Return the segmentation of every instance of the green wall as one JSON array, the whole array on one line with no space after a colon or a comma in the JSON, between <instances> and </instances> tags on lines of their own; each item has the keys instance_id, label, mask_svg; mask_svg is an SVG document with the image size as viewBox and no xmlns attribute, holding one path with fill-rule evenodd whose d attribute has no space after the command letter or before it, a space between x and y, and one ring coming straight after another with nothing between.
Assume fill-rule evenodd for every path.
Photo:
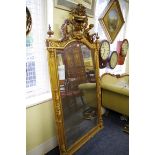
<instances>
[{"instance_id":1,"label":"green wall","mask_svg":"<svg viewBox=\"0 0 155 155\"><path fill-rule=\"evenodd\" d=\"M47 101L47 102L31 107L27 108L26 111L26 151L28 151L34 148L40 144L41 144L48 140L49 138L57 136L56 135L55 130L55 126L54 115L52 101Z\"/></svg>"}]
</instances>

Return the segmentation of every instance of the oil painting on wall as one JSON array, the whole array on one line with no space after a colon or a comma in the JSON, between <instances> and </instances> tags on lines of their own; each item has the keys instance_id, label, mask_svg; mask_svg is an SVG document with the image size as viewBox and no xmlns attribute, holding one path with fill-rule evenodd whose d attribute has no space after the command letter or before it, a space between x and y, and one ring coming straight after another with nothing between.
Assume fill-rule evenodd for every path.
<instances>
[{"instance_id":1,"label":"oil painting on wall","mask_svg":"<svg viewBox=\"0 0 155 155\"><path fill-rule=\"evenodd\" d=\"M124 23L125 23L121 10L118 0L111 0L108 4L107 6L101 15L99 19L99 21L105 33L107 38L110 43L114 43L113 42L115 39L117 35L121 29Z\"/></svg>"}]
</instances>

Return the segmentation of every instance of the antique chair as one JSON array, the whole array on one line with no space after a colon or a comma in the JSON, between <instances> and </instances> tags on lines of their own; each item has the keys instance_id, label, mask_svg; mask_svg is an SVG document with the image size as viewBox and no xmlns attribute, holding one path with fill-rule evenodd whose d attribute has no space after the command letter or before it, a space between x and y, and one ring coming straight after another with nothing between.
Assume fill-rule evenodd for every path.
<instances>
[{"instance_id":1,"label":"antique chair","mask_svg":"<svg viewBox=\"0 0 155 155\"><path fill-rule=\"evenodd\" d=\"M85 83L87 80L85 69L84 60L83 62L82 52L80 46L79 44L79 47L76 43L69 46L64 50L63 61L66 69L65 70L65 74L66 82L65 89L66 97L71 97L73 102L76 107L78 106L77 99L78 98L82 99L81 100L81 103L84 104L81 92L78 88L78 85L81 83Z\"/></svg>"}]
</instances>

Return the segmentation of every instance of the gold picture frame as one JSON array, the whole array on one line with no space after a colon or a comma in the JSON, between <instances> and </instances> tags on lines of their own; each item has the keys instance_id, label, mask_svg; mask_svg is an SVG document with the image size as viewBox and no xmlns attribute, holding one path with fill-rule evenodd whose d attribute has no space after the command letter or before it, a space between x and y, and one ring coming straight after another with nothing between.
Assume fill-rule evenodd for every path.
<instances>
[{"instance_id":1,"label":"gold picture frame","mask_svg":"<svg viewBox=\"0 0 155 155\"><path fill-rule=\"evenodd\" d=\"M117 35L121 29L124 23L125 23L122 13L119 2L118 0L111 0L108 4L99 18L99 21L104 31L107 38L110 43L114 43L113 42L115 39Z\"/></svg>"}]
</instances>

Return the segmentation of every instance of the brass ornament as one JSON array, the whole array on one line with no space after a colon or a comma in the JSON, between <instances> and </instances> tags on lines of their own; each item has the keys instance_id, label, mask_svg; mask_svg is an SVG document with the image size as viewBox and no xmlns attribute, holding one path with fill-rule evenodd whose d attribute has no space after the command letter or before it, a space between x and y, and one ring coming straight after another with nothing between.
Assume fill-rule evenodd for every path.
<instances>
[{"instance_id":1,"label":"brass ornament","mask_svg":"<svg viewBox=\"0 0 155 155\"><path fill-rule=\"evenodd\" d=\"M51 26L49 24L49 29L47 33L49 36L50 38L51 36L52 35L55 33L51 30Z\"/></svg>"}]
</instances>

